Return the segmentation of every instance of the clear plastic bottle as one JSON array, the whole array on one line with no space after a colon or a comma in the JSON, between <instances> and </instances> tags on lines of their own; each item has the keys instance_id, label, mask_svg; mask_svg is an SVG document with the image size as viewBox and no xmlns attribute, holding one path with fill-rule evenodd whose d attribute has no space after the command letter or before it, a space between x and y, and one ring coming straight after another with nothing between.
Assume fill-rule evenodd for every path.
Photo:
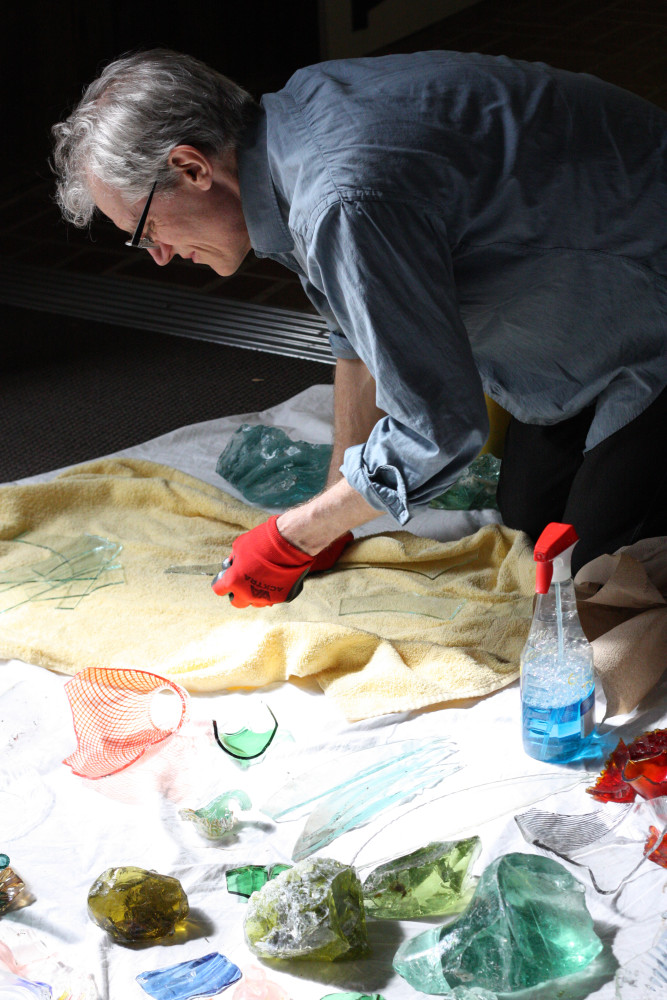
<instances>
[{"instance_id":1,"label":"clear plastic bottle","mask_svg":"<svg viewBox=\"0 0 667 1000\"><path fill-rule=\"evenodd\" d=\"M572 526L552 522L543 532L535 547L537 599L531 628L521 656L521 696L523 745L527 754L542 761L565 762L577 756L594 726L595 685L592 649L585 636L577 612L575 592L570 569L571 552L578 539Z\"/></svg>"}]
</instances>

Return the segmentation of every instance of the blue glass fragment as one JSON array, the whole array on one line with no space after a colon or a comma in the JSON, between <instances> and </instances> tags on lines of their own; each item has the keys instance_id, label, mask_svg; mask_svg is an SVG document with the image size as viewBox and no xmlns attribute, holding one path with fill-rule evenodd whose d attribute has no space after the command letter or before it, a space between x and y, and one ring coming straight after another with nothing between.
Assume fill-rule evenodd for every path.
<instances>
[{"instance_id":1,"label":"blue glass fragment","mask_svg":"<svg viewBox=\"0 0 667 1000\"><path fill-rule=\"evenodd\" d=\"M214 995L241 978L241 970L220 953L214 952L199 958L156 970L142 973L135 979L146 993L158 1000L192 1000L197 997Z\"/></svg>"}]
</instances>

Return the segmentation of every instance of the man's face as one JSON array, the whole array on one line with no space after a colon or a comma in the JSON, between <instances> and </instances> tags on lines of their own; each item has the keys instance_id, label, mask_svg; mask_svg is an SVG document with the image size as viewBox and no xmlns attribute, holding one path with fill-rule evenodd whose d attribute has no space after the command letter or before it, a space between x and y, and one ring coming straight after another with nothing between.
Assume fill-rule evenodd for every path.
<instances>
[{"instance_id":1,"label":"man's face","mask_svg":"<svg viewBox=\"0 0 667 1000\"><path fill-rule=\"evenodd\" d=\"M176 187L168 191L157 190L152 200L143 234L156 244L158 248L146 250L158 265L165 265L176 255L210 267L220 276L229 276L236 271L251 248L249 237L242 211L235 164L221 161L211 162L210 174L204 182L197 167L178 169ZM90 176L90 188L97 207L120 229L132 235L138 223L146 199L127 205L119 191Z\"/></svg>"}]
</instances>

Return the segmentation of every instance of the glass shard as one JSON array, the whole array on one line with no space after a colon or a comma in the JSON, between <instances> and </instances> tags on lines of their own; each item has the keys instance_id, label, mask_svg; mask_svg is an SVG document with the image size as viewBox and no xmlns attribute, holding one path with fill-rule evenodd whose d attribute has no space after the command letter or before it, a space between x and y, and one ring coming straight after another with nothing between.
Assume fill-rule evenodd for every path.
<instances>
[{"instance_id":1,"label":"glass shard","mask_svg":"<svg viewBox=\"0 0 667 1000\"><path fill-rule=\"evenodd\" d=\"M179 729L186 717L189 697L186 691L168 679L151 673L128 669L90 668L77 674L64 685L70 704L78 746L76 751L64 760L74 773L87 778L96 779L121 771L139 758L150 746L163 740ZM154 723L151 712L154 696L164 690L173 691L180 700L180 717L175 725L164 729Z\"/></svg>"},{"instance_id":2,"label":"glass shard","mask_svg":"<svg viewBox=\"0 0 667 1000\"><path fill-rule=\"evenodd\" d=\"M253 727L243 724L235 728L231 728L228 723L220 725L213 719L213 733L218 746L231 756L240 761L249 761L260 757L272 742L276 734L278 727L277 719L269 707L263 703L255 703L255 719Z\"/></svg>"},{"instance_id":3,"label":"glass shard","mask_svg":"<svg viewBox=\"0 0 667 1000\"><path fill-rule=\"evenodd\" d=\"M462 767L458 762L444 763L457 752L455 746L448 740L432 740L410 754L386 763L380 768L376 767L371 782L365 773L350 779L343 788L322 800L309 816L292 852L293 859L299 861L325 846L344 833L367 823L377 815L393 806L409 801L420 792L435 785Z\"/></svg>"},{"instance_id":4,"label":"glass shard","mask_svg":"<svg viewBox=\"0 0 667 1000\"><path fill-rule=\"evenodd\" d=\"M490 864L482 874L474 896L466 912L451 924L431 928L400 946L394 958L394 969L414 988L427 993L444 993L457 986L478 987L496 992L510 992L529 988L583 970L603 948L585 904L583 886L562 866L549 858L515 853L503 856Z\"/></svg>"},{"instance_id":5,"label":"glass shard","mask_svg":"<svg viewBox=\"0 0 667 1000\"><path fill-rule=\"evenodd\" d=\"M622 738L608 759L594 786L586 790L599 801L633 802L637 793L647 798L655 797L667 793L667 728L646 732L626 746Z\"/></svg>"},{"instance_id":6,"label":"glass shard","mask_svg":"<svg viewBox=\"0 0 667 1000\"><path fill-rule=\"evenodd\" d=\"M187 898L179 881L175 878L133 866L109 868L95 880L88 893L88 912L93 921L118 941L128 942L160 939L172 933L179 922L185 919L189 910Z\"/></svg>"},{"instance_id":7,"label":"glass shard","mask_svg":"<svg viewBox=\"0 0 667 1000\"><path fill-rule=\"evenodd\" d=\"M135 977L142 989L156 1000L190 1000L194 998L214 995L241 978L241 970L220 953L214 952L198 958L159 969L142 973Z\"/></svg>"},{"instance_id":8,"label":"glass shard","mask_svg":"<svg viewBox=\"0 0 667 1000\"><path fill-rule=\"evenodd\" d=\"M123 546L100 536L84 535L72 539L58 538L34 542L22 537L6 542L0 542L0 556L14 565L0 572L0 614L27 603L38 601L51 601L56 608L73 610L86 595L101 587L123 583L124 576L119 557Z\"/></svg>"},{"instance_id":9,"label":"glass shard","mask_svg":"<svg viewBox=\"0 0 667 1000\"><path fill-rule=\"evenodd\" d=\"M0 997L4 1000L51 1000L53 995L50 986L44 983L31 981L0 970Z\"/></svg>"},{"instance_id":10,"label":"glass shard","mask_svg":"<svg viewBox=\"0 0 667 1000\"><path fill-rule=\"evenodd\" d=\"M253 807L250 798L243 790L235 790L221 794L206 805L196 810L186 808L179 811L180 818L193 822L199 833L208 839L216 840L233 830L237 823L237 818L230 806L232 802L236 803L243 812Z\"/></svg>"},{"instance_id":11,"label":"glass shard","mask_svg":"<svg viewBox=\"0 0 667 1000\"><path fill-rule=\"evenodd\" d=\"M246 940L253 953L264 959L291 958L333 961L361 957L369 953L361 886L355 870L331 859L319 858L301 862L269 882L249 899L244 925Z\"/></svg>"},{"instance_id":12,"label":"glass shard","mask_svg":"<svg viewBox=\"0 0 667 1000\"><path fill-rule=\"evenodd\" d=\"M411 614L430 617L446 621L453 619L467 602L466 599L427 596L416 593L388 592L385 594L351 597L340 599L338 615L379 613L390 612L401 614Z\"/></svg>"},{"instance_id":13,"label":"glass shard","mask_svg":"<svg viewBox=\"0 0 667 1000\"><path fill-rule=\"evenodd\" d=\"M367 876L362 885L366 915L374 918L395 919L413 919L418 917L453 914L466 908L477 882L470 877L470 870L481 849L481 841L476 836L462 841L432 843L410 854L378 867Z\"/></svg>"},{"instance_id":14,"label":"glass shard","mask_svg":"<svg viewBox=\"0 0 667 1000\"><path fill-rule=\"evenodd\" d=\"M269 866L249 865L229 870L225 873L227 892L249 898L252 893L259 890L270 880L276 877L283 871L288 870L293 866L282 864L276 864Z\"/></svg>"},{"instance_id":15,"label":"glass shard","mask_svg":"<svg viewBox=\"0 0 667 1000\"><path fill-rule=\"evenodd\" d=\"M290 507L306 501L320 492L324 487L332 451L331 445L294 441L281 429L269 426L241 424L216 462L216 472L240 491L247 500L265 507Z\"/></svg>"},{"instance_id":16,"label":"glass shard","mask_svg":"<svg viewBox=\"0 0 667 1000\"><path fill-rule=\"evenodd\" d=\"M660 800L642 800L623 806L619 805L617 810L602 809L590 814L569 816L532 809L514 818L526 841L557 855L560 859L575 866L588 876L594 889L601 894L615 894L627 880L634 875L647 858L661 864L659 843L667 833L667 798ZM647 839L651 829L655 830L655 837ZM657 849L658 858L651 857Z\"/></svg>"},{"instance_id":17,"label":"glass shard","mask_svg":"<svg viewBox=\"0 0 667 1000\"><path fill-rule=\"evenodd\" d=\"M443 840L458 840L477 833L485 824L505 816L512 816L521 810L555 793L567 790L590 780L588 776L559 772L558 773L529 775L454 789L400 815L371 837L358 851L352 860L358 870L365 871L395 859L398 854L396 845L401 844L402 853L419 849L425 842Z\"/></svg>"},{"instance_id":18,"label":"glass shard","mask_svg":"<svg viewBox=\"0 0 667 1000\"><path fill-rule=\"evenodd\" d=\"M446 492L430 501L429 506L440 509L457 510L498 509L496 497L501 461L489 452L475 458L458 479Z\"/></svg>"},{"instance_id":19,"label":"glass shard","mask_svg":"<svg viewBox=\"0 0 667 1000\"><path fill-rule=\"evenodd\" d=\"M8 911L12 906L20 904L20 897L25 889L25 883L17 873L7 864L0 869L0 915Z\"/></svg>"},{"instance_id":20,"label":"glass shard","mask_svg":"<svg viewBox=\"0 0 667 1000\"><path fill-rule=\"evenodd\" d=\"M9 864L10 860L8 855L4 854L0 854L0 870L6 868Z\"/></svg>"},{"instance_id":21,"label":"glass shard","mask_svg":"<svg viewBox=\"0 0 667 1000\"><path fill-rule=\"evenodd\" d=\"M243 979L236 987L232 996L232 1000L290 1000L286 991L276 983L267 979L265 971L257 966L251 966L243 971Z\"/></svg>"},{"instance_id":22,"label":"glass shard","mask_svg":"<svg viewBox=\"0 0 667 1000\"><path fill-rule=\"evenodd\" d=\"M654 946L625 965L618 970L615 977L616 993L618 1000L659 1000L667 995L667 931L665 931Z\"/></svg>"}]
</instances>

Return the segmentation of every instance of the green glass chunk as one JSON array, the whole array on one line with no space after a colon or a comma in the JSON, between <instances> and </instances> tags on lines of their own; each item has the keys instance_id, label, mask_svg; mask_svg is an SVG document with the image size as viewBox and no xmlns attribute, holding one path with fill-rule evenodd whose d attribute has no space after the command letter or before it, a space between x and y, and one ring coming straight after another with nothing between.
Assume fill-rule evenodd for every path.
<instances>
[{"instance_id":1,"label":"green glass chunk","mask_svg":"<svg viewBox=\"0 0 667 1000\"><path fill-rule=\"evenodd\" d=\"M388 919L409 919L425 916L452 914L464 910L474 891L476 881L469 876L470 869L481 850L481 842L477 836L458 841L432 843L412 853L382 865L372 871L362 884L366 916Z\"/></svg>"},{"instance_id":2,"label":"green glass chunk","mask_svg":"<svg viewBox=\"0 0 667 1000\"><path fill-rule=\"evenodd\" d=\"M125 942L158 939L172 933L177 923L187 916L189 909L186 895L179 881L175 878L132 866L107 869L97 878L88 893L88 910L92 920L117 940Z\"/></svg>"},{"instance_id":3,"label":"green glass chunk","mask_svg":"<svg viewBox=\"0 0 667 1000\"><path fill-rule=\"evenodd\" d=\"M268 748L275 736L278 728L277 719L269 707L265 705L266 726L259 731L243 726L232 732L221 732L216 721L213 719L213 733L218 746L231 756L240 761L249 761L261 756Z\"/></svg>"},{"instance_id":4,"label":"green glass chunk","mask_svg":"<svg viewBox=\"0 0 667 1000\"><path fill-rule=\"evenodd\" d=\"M265 866L249 865L226 871L226 884L228 892L248 897L263 887L269 879L268 873Z\"/></svg>"},{"instance_id":5,"label":"green glass chunk","mask_svg":"<svg viewBox=\"0 0 667 1000\"><path fill-rule=\"evenodd\" d=\"M445 993L457 986L507 992L528 988L583 970L602 949L584 900L584 887L561 865L546 857L513 853L495 860L484 871L468 909L454 923L432 928L402 944L394 958L394 969L414 988L427 993Z\"/></svg>"},{"instance_id":6,"label":"green glass chunk","mask_svg":"<svg viewBox=\"0 0 667 1000\"><path fill-rule=\"evenodd\" d=\"M5 854L0 854L0 871L8 866L10 861L9 857Z\"/></svg>"},{"instance_id":7,"label":"green glass chunk","mask_svg":"<svg viewBox=\"0 0 667 1000\"><path fill-rule=\"evenodd\" d=\"M270 880L275 878L284 871L288 870L293 866L278 863L271 866L248 865L226 871L226 884L228 892L249 898L252 893L259 890Z\"/></svg>"},{"instance_id":8,"label":"green glass chunk","mask_svg":"<svg viewBox=\"0 0 667 1000\"><path fill-rule=\"evenodd\" d=\"M193 822L199 833L208 839L216 840L233 830L237 821L234 811L229 807L231 802L236 802L243 812L250 809L252 805L250 798L244 791L239 789L225 793L217 797L206 805L196 810L186 808L179 810L179 815L182 819Z\"/></svg>"},{"instance_id":9,"label":"green glass chunk","mask_svg":"<svg viewBox=\"0 0 667 1000\"><path fill-rule=\"evenodd\" d=\"M361 884L354 869L331 859L319 858L305 860L279 875L250 897L244 924L246 940L253 953L263 959L294 958L332 961L361 957L369 952L366 930Z\"/></svg>"}]
</instances>

